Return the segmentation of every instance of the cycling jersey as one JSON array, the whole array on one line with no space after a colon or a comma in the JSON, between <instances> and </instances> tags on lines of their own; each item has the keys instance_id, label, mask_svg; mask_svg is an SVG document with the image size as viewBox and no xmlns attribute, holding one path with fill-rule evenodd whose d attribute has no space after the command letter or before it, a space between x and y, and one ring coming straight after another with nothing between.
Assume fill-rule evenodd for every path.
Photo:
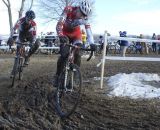
<instances>
[{"instance_id":1,"label":"cycling jersey","mask_svg":"<svg viewBox=\"0 0 160 130\"><path fill-rule=\"evenodd\" d=\"M84 25L86 30L88 42L91 44L95 43L94 42L93 37L91 30L90 25L87 21L87 17L84 19L80 18L76 18L76 14L78 10L79 12L79 7L77 7L67 6L64 10L57 24L56 30L58 35L60 36L64 35L68 36L73 43L82 43L82 35L80 25Z\"/></svg>"},{"instance_id":2,"label":"cycling jersey","mask_svg":"<svg viewBox=\"0 0 160 130\"><path fill-rule=\"evenodd\" d=\"M16 31L17 29L19 34L19 39L21 43L22 41L21 42L23 36L23 38L25 38L30 37L28 38L32 39L32 42L35 42L36 40L36 23L32 20L29 21L29 23L27 23L25 17L21 18L16 22L16 23L11 32L11 36L13 36L13 35Z\"/></svg>"}]
</instances>

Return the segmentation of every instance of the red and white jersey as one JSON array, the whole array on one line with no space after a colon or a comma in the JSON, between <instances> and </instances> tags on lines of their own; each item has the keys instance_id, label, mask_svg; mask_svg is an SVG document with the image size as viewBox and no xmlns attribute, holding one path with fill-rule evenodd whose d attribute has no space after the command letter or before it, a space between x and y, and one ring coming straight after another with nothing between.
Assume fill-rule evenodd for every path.
<instances>
[{"instance_id":1,"label":"red and white jersey","mask_svg":"<svg viewBox=\"0 0 160 130\"><path fill-rule=\"evenodd\" d=\"M19 33L22 32L25 34L26 33L27 34L28 33L32 34L33 37L36 37L37 30L36 23L32 20L29 21L29 23L26 23L25 17L21 18L16 22L16 23L12 30L11 35L12 37L14 33L18 30Z\"/></svg>"},{"instance_id":2,"label":"red and white jersey","mask_svg":"<svg viewBox=\"0 0 160 130\"><path fill-rule=\"evenodd\" d=\"M69 37L73 42L75 41L82 42L82 34L81 30L80 25L84 25L86 30L87 36L88 41L89 39L89 43L94 43L93 36L91 31L90 24L86 21L87 17L83 19L81 17L81 19L76 18L76 14L78 10L79 12L79 7L77 7L67 6L64 10L60 17L60 18L57 24L56 30L58 35L60 36L65 35Z\"/></svg>"}]
</instances>

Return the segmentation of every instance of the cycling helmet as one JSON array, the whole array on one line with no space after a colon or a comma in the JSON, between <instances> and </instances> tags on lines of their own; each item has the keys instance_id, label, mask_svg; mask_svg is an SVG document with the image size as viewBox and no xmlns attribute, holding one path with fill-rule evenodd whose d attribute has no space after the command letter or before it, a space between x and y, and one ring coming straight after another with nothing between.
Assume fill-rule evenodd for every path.
<instances>
[{"instance_id":1,"label":"cycling helmet","mask_svg":"<svg viewBox=\"0 0 160 130\"><path fill-rule=\"evenodd\" d=\"M30 10L26 12L25 17L29 19L29 20L33 19L31 20L35 19L35 15L34 11Z\"/></svg>"},{"instance_id":2,"label":"cycling helmet","mask_svg":"<svg viewBox=\"0 0 160 130\"><path fill-rule=\"evenodd\" d=\"M80 9L83 14L87 16L91 13L91 8L90 4L87 0L83 0L80 4Z\"/></svg>"}]
</instances>

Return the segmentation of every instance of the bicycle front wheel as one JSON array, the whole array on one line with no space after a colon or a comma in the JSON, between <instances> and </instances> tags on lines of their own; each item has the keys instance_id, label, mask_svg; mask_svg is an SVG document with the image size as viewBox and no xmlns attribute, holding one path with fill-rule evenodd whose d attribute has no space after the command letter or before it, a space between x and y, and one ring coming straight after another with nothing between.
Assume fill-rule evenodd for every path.
<instances>
[{"instance_id":1,"label":"bicycle front wheel","mask_svg":"<svg viewBox=\"0 0 160 130\"><path fill-rule=\"evenodd\" d=\"M13 71L12 83L11 85L13 88L15 81L16 75L18 72L19 61L19 57L16 57L14 62Z\"/></svg>"},{"instance_id":2,"label":"bicycle front wheel","mask_svg":"<svg viewBox=\"0 0 160 130\"><path fill-rule=\"evenodd\" d=\"M19 74L19 80L22 80L23 74L23 67L24 61L23 57L20 57L18 70Z\"/></svg>"},{"instance_id":3,"label":"bicycle front wheel","mask_svg":"<svg viewBox=\"0 0 160 130\"><path fill-rule=\"evenodd\" d=\"M78 104L81 97L81 90L82 80L80 71L78 66L74 64L70 65L69 69L65 69L60 75L58 81L59 82L58 85L56 92L56 97L55 95L56 103L56 109L60 117L63 118L69 117L75 110Z\"/></svg>"}]
</instances>

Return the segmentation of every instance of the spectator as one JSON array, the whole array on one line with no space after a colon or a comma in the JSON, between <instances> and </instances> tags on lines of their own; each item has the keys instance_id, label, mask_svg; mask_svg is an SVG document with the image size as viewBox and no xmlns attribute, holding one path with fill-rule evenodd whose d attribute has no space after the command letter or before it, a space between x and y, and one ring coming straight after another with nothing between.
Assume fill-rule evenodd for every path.
<instances>
[{"instance_id":1,"label":"spectator","mask_svg":"<svg viewBox=\"0 0 160 130\"><path fill-rule=\"evenodd\" d=\"M82 45L85 49L85 46L87 38L85 31L82 29L82 44L84 45Z\"/></svg>"},{"instance_id":2,"label":"spectator","mask_svg":"<svg viewBox=\"0 0 160 130\"><path fill-rule=\"evenodd\" d=\"M120 46L120 50L123 57L125 57L126 50L128 46L128 41L124 40L119 40L118 42ZM122 32L121 30L119 33L120 37L128 37L126 36L127 32L125 31Z\"/></svg>"},{"instance_id":3,"label":"spectator","mask_svg":"<svg viewBox=\"0 0 160 130\"><path fill-rule=\"evenodd\" d=\"M142 52L143 49L142 44L141 42L136 42L135 48L137 49L135 51L137 55L137 52L140 52L140 54L144 54ZM137 38L140 38L138 35Z\"/></svg>"},{"instance_id":4,"label":"spectator","mask_svg":"<svg viewBox=\"0 0 160 130\"><path fill-rule=\"evenodd\" d=\"M0 47L1 45L2 40L0 38Z\"/></svg>"},{"instance_id":5,"label":"spectator","mask_svg":"<svg viewBox=\"0 0 160 130\"><path fill-rule=\"evenodd\" d=\"M156 53L157 49L157 45L156 44L158 43L154 42L152 44L152 51ZM153 33L152 40L156 40L156 35L157 34Z\"/></svg>"},{"instance_id":6,"label":"spectator","mask_svg":"<svg viewBox=\"0 0 160 130\"><path fill-rule=\"evenodd\" d=\"M146 42L142 42L141 41L142 49L144 48L145 54L149 54L148 47ZM143 39L144 38L143 34L140 34L140 38ZM143 54L143 49L142 52Z\"/></svg>"},{"instance_id":7,"label":"spectator","mask_svg":"<svg viewBox=\"0 0 160 130\"><path fill-rule=\"evenodd\" d=\"M158 44L158 54L160 54L160 43L156 43ZM159 35L158 40L160 40L160 36Z\"/></svg>"},{"instance_id":8,"label":"spectator","mask_svg":"<svg viewBox=\"0 0 160 130\"><path fill-rule=\"evenodd\" d=\"M104 44L104 39L102 35L99 36L99 41L98 41L100 45L100 51L102 52Z\"/></svg>"},{"instance_id":9,"label":"spectator","mask_svg":"<svg viewBox=\"0 0 160 130\"><path fill-rule=\"evenodd\" d=\"M2 39L0 35L0 47L2 43Z\"/></svg>"}]
</instances>

